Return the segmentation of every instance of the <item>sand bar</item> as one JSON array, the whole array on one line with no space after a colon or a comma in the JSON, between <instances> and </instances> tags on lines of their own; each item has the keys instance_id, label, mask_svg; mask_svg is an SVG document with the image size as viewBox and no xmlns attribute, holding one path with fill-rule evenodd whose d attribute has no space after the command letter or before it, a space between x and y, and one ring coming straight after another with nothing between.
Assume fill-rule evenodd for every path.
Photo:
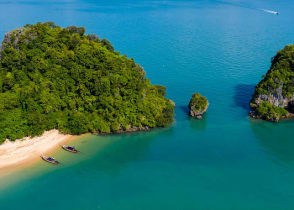
<instances>
[{"instance_id":1,"label":"sand bar","mask_svg":"<svg viewBox=\"0 0 294 210\"><path fill-rule=\"evenodd\" d=\"M41 136L30 138L28 137L20 140L12 141L7 140L2 144L0 146L0 167L1 171L6 168L8 169L17 168L21 166L26 164L31 163L37 160L40 160L40 155L45 154L48 152L52 151L57 148L63 143L64 143L74 136L61 134L58 130L51 130L46 132Z\"/></svg>"}]
</instances>

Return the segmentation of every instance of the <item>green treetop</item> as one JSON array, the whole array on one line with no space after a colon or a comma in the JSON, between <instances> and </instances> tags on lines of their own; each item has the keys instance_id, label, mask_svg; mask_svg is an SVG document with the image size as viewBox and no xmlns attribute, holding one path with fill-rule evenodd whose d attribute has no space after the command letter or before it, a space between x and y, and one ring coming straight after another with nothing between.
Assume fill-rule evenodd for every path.
<instances>
[{"instance_id":1,"label":"green treetop","mask_svg":"<svg viewBox=\"0 0 294 210\"><path fill-rule=\"evenodd\" d=\"M6 139L14 139L42 134L45 130L57 129L64 133L75 134L80 134L88 132L101 132L106 133L144 128L163 127L169 125L173 120L174 107L170 101L164 97L166 91L164 87L152 85L146 77L143 69L131 59L116 52L108 40L98 38L96 35L85 35L85 29L73 26L62 28L51 23L38 23L34 25L29 25L5 34L0 53L0 142Z\"/></svg>"},{"instance_id":2,"label":"green treetop","mask_svg":"<svg viewBox=\"0 0 294 210\"><path fill-rule=\"evenodd\" d=\"M190 115L199 119L203 118L201 117L206 111L209 105L207 98L198 93L194 93L189 103Z\"/></svg>"}]
</instances>

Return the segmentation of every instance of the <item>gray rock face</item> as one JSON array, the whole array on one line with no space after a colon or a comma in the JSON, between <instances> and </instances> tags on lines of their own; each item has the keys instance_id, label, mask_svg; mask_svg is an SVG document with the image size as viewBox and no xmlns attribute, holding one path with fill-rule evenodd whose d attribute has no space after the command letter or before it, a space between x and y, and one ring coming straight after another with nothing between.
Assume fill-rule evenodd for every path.
<instances>
[{"instance_id":1,"label":"gray rock face","mask_svg":"<svg viewBox=\"0 0 294 210\"><path fill-rule=\"evenodd\" d=\"M251 101L251 106L252 110L249 112L249 116L253 118L259 119L263 119L274 122L278 122L281 118L292 118L294 117L293 112L294 114L294 95L291 96L293 97L287 97L283 95L283 84L281 84L278 88L270 90L268 94L261 94L257 96L255 96L255 100ZM256 106L257 107L264 102L268 102L271 104L275 107L283 108L284 110L288 112L288 113L282 115L281 116L279 112L273 110L269 111L268 110L268 114L261 114L256 110Z\"/></svg>"},{"instance_id":2,"label":"gray rock face","mask_svg":"<svg viewBox=\"0 0 294 210\"><path fill-rule=\"evenodd\" d=\"M200 111L196 111L195 109L190 109L189 112L190 116L193 117L197 118L198 119L202 119L202 114L203 116L204 112L205 114L208 108L209 104L207 104L207 105L204 109Z\"/></svg>"},{"instance_id":3,"label":"gray rock face","mask_svg":"<svg viewBox=\"0 0 294 210\"><path fill-rule=\"evenodd\" d=\"M12 40L13 39L14 39L12 43L14 44L12 44L15 49L17 49L17 45L19 41L20 36L23 34L25 29L23 28L19 29L16 30L12 31L11 31L5 34L4 40L3 40L0 52L4 50Z\"/></svg>"},{"instance_id":4,"label":"gray rock face","mask_svg":"<svg viewBox=\"0 0 294 210\"><path fill-rule=\"evenodd\" d=\"M27 30L25 27L23 28L17 29L9 32L5 34L5 36L2 42L2 44L0 50L0 58L1 60L1 55L3 50L10 45L11 46L15 49L18 49L18 45L20 41L21 36L25 34ZM22 40L27 43L32 40L37 36L33 34L30 34L29 39Z\"/></svg>"},{"instance_id":5,"label":"gray rock face","mask_svg":"<svg viewBox=\"0 0 294 210\"><path fill-rule=\"evenodd\" d=\"M282 92L283 88L283 84L281 84L278 88L270 92L272 93L268 94L262 94L257 97L256 98L254 102L257 104L259 104L265 101L267 101L275 106L283 108L287 108L289 104L290 103L294 102L294 96L293 96L290 98L283 96Z\"/></svg>"}]
</instances>

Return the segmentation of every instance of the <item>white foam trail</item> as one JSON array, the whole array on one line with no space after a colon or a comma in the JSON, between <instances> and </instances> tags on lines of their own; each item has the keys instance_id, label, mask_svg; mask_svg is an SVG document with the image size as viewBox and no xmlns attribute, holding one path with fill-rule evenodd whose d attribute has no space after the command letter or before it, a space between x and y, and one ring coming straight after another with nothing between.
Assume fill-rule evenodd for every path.
<instances>
[{"instance_id":1,"label":"white foam trail","mask_svg":"<svg viewBox=\"0 0 294 210\"><path fill-rule=\"evenodd\" d=\"M279 12L271 10L263 9L261 9L262 11L273 14L278 15L279 15Z\"/></svg>"}]
</instances>

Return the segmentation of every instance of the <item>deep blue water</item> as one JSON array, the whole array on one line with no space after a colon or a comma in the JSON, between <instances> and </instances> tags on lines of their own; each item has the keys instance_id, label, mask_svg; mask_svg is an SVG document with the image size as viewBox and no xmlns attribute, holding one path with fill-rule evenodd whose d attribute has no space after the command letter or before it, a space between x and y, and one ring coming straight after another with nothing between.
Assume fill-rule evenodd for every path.
<instances>
[{"instance_id":1,"label":"deep blue water","mask_svg":"<svg viewBox=\"0 0 294 210\"><path fill-rule=\"evenodd\" d=\"M54 155L64 162L59 168L48 166L42 162L0 180L0 209L106 209L147 210L154 209L191 210L241 209L294 210L294 122L288 121L277 124L253 120L248 117L249 103L255 84L259 82L270 66L271 57L286 45L294 42L294 3L289 0L280 1L276 0L177 1L91 0L1 0L0 5L0 38L7 31L17 28L29 23L52 21L61 26L77 25L86 27L88 33L95 33L100 37L109 39L118 51L131 57L145 68L148 77L153 84L161 84L167 87L168 97L176 103L176 115L174 124L168 128L154 130L150 132L102 137L92 136L82 138L74 143L84 152L77 157L58 150ZM210 105L203 121L193 120L187 116L187 105L193 92L199 92L208 97ZM262 8L281 12L279 16L264 12Z\"/></svg>"}]
</instances>

